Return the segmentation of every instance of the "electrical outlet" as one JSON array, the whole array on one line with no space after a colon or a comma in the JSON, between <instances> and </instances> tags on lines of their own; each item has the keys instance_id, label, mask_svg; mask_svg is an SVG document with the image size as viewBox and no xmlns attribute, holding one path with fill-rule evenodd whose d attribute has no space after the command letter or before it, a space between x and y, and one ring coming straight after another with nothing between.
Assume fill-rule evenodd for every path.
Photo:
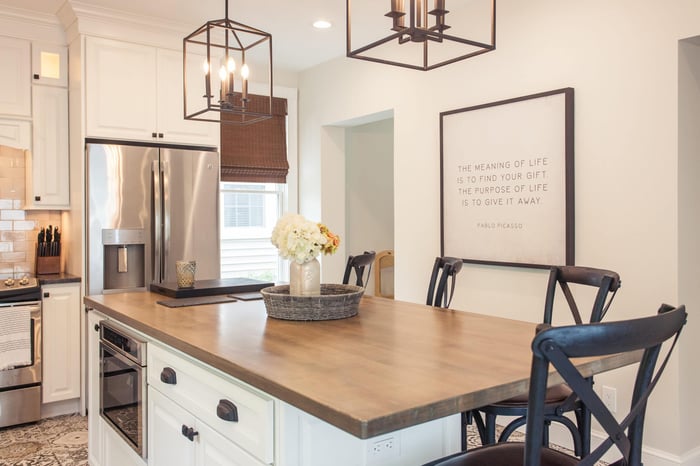
<instances>
[{"instance_id":1,"label":"electrical outlet","mask_svg":"<svg viewBox=\"0 0 700 466\"><path fill-rule=\"evenodd\" d=\"M607 386L603 386L602 389L602 398L601 396L603 402L606 406L612 413L616 413L616 389L612 387Z\"/></svg>"},{"instance_id":2,"label":"electrical outlet","mask_svg":"<svg viewBox=\"0 0 700 466\"><path fill-rule=\"evenodd\" d=\"M371 446L371 455L373 462L398 457L399 453L398 450L398 446L394 437L389 437L379 440L375 441Z\"/></svg>"}]
</instances>

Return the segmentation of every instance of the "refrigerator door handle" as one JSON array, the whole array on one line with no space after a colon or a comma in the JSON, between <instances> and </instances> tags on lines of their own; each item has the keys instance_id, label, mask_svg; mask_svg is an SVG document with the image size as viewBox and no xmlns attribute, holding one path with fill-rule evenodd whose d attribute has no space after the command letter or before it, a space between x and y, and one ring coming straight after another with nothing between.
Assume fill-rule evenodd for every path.
<instances>
[{"instance_id":1,"label":"refrigerator door handle","mask_svg":"<svg viewBox=\"0 0 700 466\"><path fill-rule=\"evenodd\" d=\"M163 224L162 220L163 216L162 194L163 174L158 160L154 160L152 164L153 200L154 211L152 216L153 222L152 229L154 236L154 253L152 259L154 277L153 278L154 283L161 283L163 279L163 255L162 251L163 247Z\"/></svg>"},{"instance_id":2,"label":"refrigerator door handle","mask_svg":"<svg viewBox=\"0 0 700 466\"><path fill-rule=\"evenodd\" d=\"M162 248L162 272L161 276L163 282L172 281L175 277L168 277L167 272L166 265L170 263L171 226L171 216L172 210L170 193L173 188L171 184L170 167L168 159L161 162L161 172L163 177L162 186L162 210L163 230L162 234L163 239Z\"/></svg>"}]
</instances>

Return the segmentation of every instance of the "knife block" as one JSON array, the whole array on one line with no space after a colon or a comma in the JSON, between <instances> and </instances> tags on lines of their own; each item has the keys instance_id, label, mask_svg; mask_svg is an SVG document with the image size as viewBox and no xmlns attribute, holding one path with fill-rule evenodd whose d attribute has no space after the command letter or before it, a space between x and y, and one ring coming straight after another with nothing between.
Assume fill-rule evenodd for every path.
<instances>
[{"instance_id":1,"label":"knife block","mask_svg":"<svg viewBox=\"0 0 700 466\"><path fill-rule=\"evenodd\" d=\"M56 274L60 273L60 256L38 256L38 247L37 249L36 259L35 266L35 272L37 275L46 274Z\"/></svg>"}]
</instances>

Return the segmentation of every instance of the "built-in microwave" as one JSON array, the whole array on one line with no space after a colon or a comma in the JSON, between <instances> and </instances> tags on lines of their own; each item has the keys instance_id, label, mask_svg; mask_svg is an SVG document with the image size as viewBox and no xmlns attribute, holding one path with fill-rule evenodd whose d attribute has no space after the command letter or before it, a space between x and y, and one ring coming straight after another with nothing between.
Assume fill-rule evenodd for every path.
<instances>
[{"instance_id":1,"label":"built-in microwave","mask_svg":"<svg viewBox=\"0 0 700 466\"><path fill-rule=\"evenodd\" d=\"M99 345L100 359L100 415L141 457L146 458L147 454L146 441L147 426L146 411L147 403L146 342L120 326L108 321L101 321L100 326L100 341Z\"/></svg>"}]
</instances>

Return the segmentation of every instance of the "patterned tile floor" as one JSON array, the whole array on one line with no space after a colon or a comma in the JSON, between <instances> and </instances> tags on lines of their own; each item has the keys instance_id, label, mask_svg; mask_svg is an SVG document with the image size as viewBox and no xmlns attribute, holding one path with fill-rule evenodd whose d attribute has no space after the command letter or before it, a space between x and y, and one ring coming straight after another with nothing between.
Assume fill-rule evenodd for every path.
<instances>
[{"instance_id":1,"label":"patterned tile floor","mask_svg":"<svg viewBox=\"0 0 700 466\"><path fill-rule=\"evenodd\" d=\"M0 429L0 466L88 466L87 455L87 418L79 415L75 414L45 419L34 424ZM471 425L468 428L468 449L474 448L481 445L475 426ZM516 441L522 441L524 436L516 431L512 439ZM500 434L500 425L496 430ZM598 462L599 466L606 463ZM570 454L566 449L561 449Z\"/></svg>"},{"instance_id":2,"label":"patterned tile floor","mask_svg":"<svg viewBox=\"0 0 700 466\"><path fill-rule=\"evenodd\" d=\"M87 418L79 415L60 416L42 420L34 424L0 429L0 466L87 466Z\"/></svg>"}]
</instances>

